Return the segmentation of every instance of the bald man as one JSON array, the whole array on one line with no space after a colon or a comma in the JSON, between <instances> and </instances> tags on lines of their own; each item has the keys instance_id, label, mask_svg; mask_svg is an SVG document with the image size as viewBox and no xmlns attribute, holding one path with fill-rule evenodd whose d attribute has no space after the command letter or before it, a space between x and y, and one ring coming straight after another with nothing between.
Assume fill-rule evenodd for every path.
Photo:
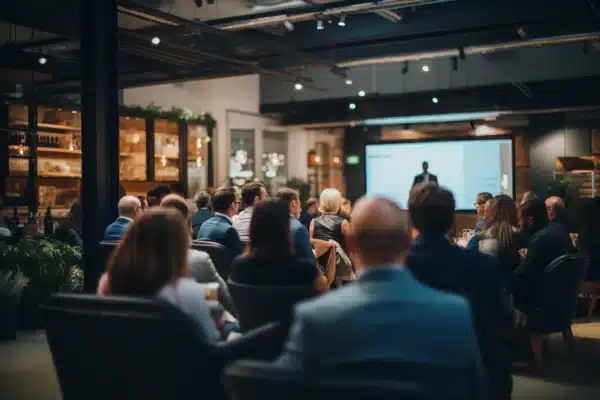
<instances>
[{"instance_id":1,"label":"bald man","mask_svg":"<svg viewBox=\"0 0 600 400\"><path fill-rule=\"evenodd\" d=\"M445 366L463 382L468 381L481 395L485 388L479 352L467 301L461 297L439 291L419 283L403 266L410 243L407 215L395 202L375 197L359 199L352 214L352 223L346 242L357 270L358 280L352 284L299 304L295 310L295 317L290 336L278 364L288 367L324 371L342 364L379 361L383 360L434 366ZM419 381L417 376L411 377L411 368L401 371L402 379ZM473 393L463 393L462 398L481 398ZM437 336L431 332L445 332ZM373 371L365 370L366 375Z\"/></svg>"},{"instance_id":2,"label":"bald man","mask_svg":"<svg viewBox=\"0 0 600 400\"><path fill-rule=\"evenodd\" d=\"M554 222L563 222L564 216L566 210L565 208L565 204L562 198L555 196L551 196L545 200L546 209L549 221Z\"/></svg>"},{"instance_id":3,"label":"bald man","mask_svg":"<svg viewBox=\"0 0 600 400\"><path fill-rule=\"evenodd\" d=\"M105 229L104 241L117 241L121 240L128 225L141 214L142 205L139 199L134 196L124 196L119 200L118 209L119 217Z\"/></svg>"}]
</instances>

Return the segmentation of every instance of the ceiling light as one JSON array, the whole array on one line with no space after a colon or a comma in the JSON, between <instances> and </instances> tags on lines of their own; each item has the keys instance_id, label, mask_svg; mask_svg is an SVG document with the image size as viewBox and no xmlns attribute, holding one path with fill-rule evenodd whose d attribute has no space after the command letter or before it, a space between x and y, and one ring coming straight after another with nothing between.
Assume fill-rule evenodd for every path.
<instances>
[{"instance_id":1,"label":"ceiling light","mask_svg":"<svg viewBox=\"0 0 600 400\"><path fill-rule=\"evenodd\" d=\"M151 43L154 45L159 45L160 43L160 38L158 37L154 37L151 39Z\"/></svg>"},{"instance_id":2,"label":"ceiling light","mask_svg":"<svg viewBox=\"0 0 600 400\"><path fill-rule=\"evenodd\" d=\"M351 103L350 102L349 107L350 110L354 110L356 107L357 106L353 103Z\"/></svg>"},{"instance_id":3,"label":"ceiling light","mask_svg":"<svg viewBox=\"0 0 600 400\"><path fill-rule=\"evenodd\" d=\"M303 89L303 85L300 83L296 83L294 86L295 90L299 91Z\"/></svg>"},{"instance_id":4,"label":"ceiling light","mask_svg":"<svg viewBox=\"0 0 600 400\"><path fill-rule=\"evenodd\" d=\"M315 29L319 30L323 30L324 29L324 25L322 20L317 20L317 28Z\"/></svg>"},{"instance_id":5,"label":"ceiling light","mask_svg":"<svg viewBox=\"0 0 600 400\"><path fill-rule=\"evenodd\" d=\"M359 97L364 97L366 94L364 90L362 90L358 92Z\"/></svg>"},{"instance_id":6,"label":"ceiling light","mask_svg":"<svg viewBox=\"0 0 600 400\"><path fill-rule=\"evenodd\" d=\"M41 56L38 60L41 65L43 65L47 63L47 59L46 58L42 56L42 58Z\"/></svg>"},{"instance_id":7,"label":"ceiling light","mask_svg":"<svg viewBox=\"0 0 600 400\"><path fill-rule=\"evenodd\" d=\"M343 13L340 17L340 18L338 22L338 26L343 27L347 26L346 25L345 19L345 15Z\"/></svg>"},{"instance_id":8,"label":"ceiling light","mask_svg":"<svg viewBox=\"0 0 600 400\"><path fill-rule=\"evenodd\" d=\"M429 66L427 65L423 65L422 67L422 71L425 72L429 72Z\"/></svg>"},{"instance_id":9,"label":"ceiling light","mask_svg":"<svg viewBox=\"0 0 600 400\"><path fill-rule=\"evenodd\" d=\"M345 84L348 85L352 85L353 82L351 81L353 80L347 79L346 78Z\"/></svg>"},{"instance_id":10,"label":"ceiling light","mask_svg":"<svg viewBox=\"0 0 600 400\"><path fill-rule=\"evenodd\" d=\"M437 97L433 97L432 100L433 103L436 104L440 101L438 99Z\"/></svg>"},{"instance_id":11,"label":"ceiling light","mask_svg":"<svg viewBox=\"0 0 600 400\"><path fill-rule=\"evenodd\" d=\"M288 31L293 31L294 29L294 24L291 22L287 20L286 19L283 23L285 27Z\"/></svg>"}]
</instances>

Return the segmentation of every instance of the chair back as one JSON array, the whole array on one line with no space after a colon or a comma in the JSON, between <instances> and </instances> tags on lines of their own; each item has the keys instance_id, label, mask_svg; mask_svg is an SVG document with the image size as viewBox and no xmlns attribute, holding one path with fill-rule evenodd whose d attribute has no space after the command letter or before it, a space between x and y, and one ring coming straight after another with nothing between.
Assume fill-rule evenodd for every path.
<instances>
[{"instance_id":1,"label":"chair back","mask_svg":"<svg viewBox=\"0 0 600 400\"><path fill-rule=\"evenodd\" d=\"M105 268L113 253L119 244L121 242L115 241L102 241L99 243L100 247L102 256L102 270L103 272Z\"/></svg>"},{"instance_id":2,"label":"chair back","mask_svg":"<svg viewBox=\"0 0 600 400\"><path fill-rule=\"evenodd\" d=\"M325 277L327 278L328 286L330 286L334 283L336 275L337 260L336 259L336 247L335 242L331 241L327 241L318 239L311 239L310 241L313 246L315 250L315 255L317 259L325 268Z\"/></svg>"},{"instance_id":3,"label":"chair back","mask_svg":"<svg viewBox=\"0 0 600 400\"><path fill-rule=\"evenodd\" d=\"M47 337L64 400L77 399L144 398L162 399L184 398L197 391L207 398L222 391L218 384L219 369L215 367L213 349L204 343L198 329L188 317L172 305L151 299L116 297L106 297L78 294L55 294L42 308L44 315Z\"/></svg>"},{"instance_id":4,"label":"chair back","mask_svg":"<svg viewBox=\"0 0 600 400\"><path fill-rule=\"evenodd\" d=\"M347 399L459 399L464 400L477 398L477 394L473 392L466 386L465 379L453 380L458 374L449 367L436 367L435 373L427 375L426 368L421 368L417 375L413 371L418 364L397 362L380 362L374 361L339 367L329 371L300 371L283 366L254 361L238 361L225 368L225 383L227 392L233 400L261 400L265 398L283 398L287 400L306 399L316 400ZM377 376L381 371L388 371L383 376Z\"/></svg>"},{"instance_id":5,"label":"chair back","mask_svg":"<svg viewBox=\"0 0 600 400\"><path fill-rule=\"evenodd\" d=\"M229 276L232 259L231 255L229 255L226 248L220 244L215 242L207 241L202 241L194 240L192 243L192 247L193 249L206 252L210 257L216 269L220 276L224 279L228 279Z\"/></svg>"},{"instance_id":6,"label":"chair back","mask_svg":"<svg viewBox=\"0 0 600 400\"><path fill-rule=\"evenodd\" d=\"M238 315L241 328L244 332L261 326L271 322L281 322L285 325L291 321L293 309L294 305L303 300L315 296L315 288L308 286L297 287L293 286L254 286L228 281L228 287L238 311Z\"/></svg>"},{"instance_id":7,"label":"chair back","mask_svg":"<svg viewBox=\"0 0 600 400\"><path fill-rule=\"evenodd\" d=\"M528 318L528 324L534 331L542 333L562 332L569 327L576 312L578 296L585 276L588 264L588 257L581 253L561 255L551 262L545 269L541 276L540 287L536 301L536 309Z\"/></svg>"}]
</instances>

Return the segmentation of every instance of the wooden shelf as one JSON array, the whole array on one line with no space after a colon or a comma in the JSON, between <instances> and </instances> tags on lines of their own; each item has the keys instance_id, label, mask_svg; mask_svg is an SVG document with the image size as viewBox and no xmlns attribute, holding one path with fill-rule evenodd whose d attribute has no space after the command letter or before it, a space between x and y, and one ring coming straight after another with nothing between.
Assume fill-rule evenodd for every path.
<instances>
[{"instance_id":1,"label":"wooden shelf","mask_svg":"<svg viewBox=\"0 0 600 400\"><path fill-rule=\"evenodd\" d=\"M45 123L38 123L36 128L50 129L66 131L71 131L78 132L82 131L80 127L74 127L66 125L62 125ZM29 123L25 121L13 121L8 124L12 126L17 126L27 128Z\"/></svg>"},{"instance_id":2,"label":"wooden shelf","mask_svg":"<svg viewBox=\"0 0 600 400\"><path fill-rule=\"evenodd\" d=\"M59 178L76 179L80 179L81 175L80 174L70 173L46 173L42 174L38 174L38 177L45 178Z\"/></svg>"},{"instance_id":3,"label":"wooden shelf","mask_svg":"<svg viewBox=\"0 0 600 400\"><path fill-rule=\"evenodd\" d=\"M58 148L38 147L37 150L38 154L49 154L82 155L81 150L76 149L72 150L62 148ZM129 157L134 155L137 153L120 153L120 157ZM13 150L18 151L20 146L16 145L9 145L9 150ZM25 145L23 150L28 151L28 149ZM28 157L24 154L23 156L17 156L20 157ZM12 157L18 157L15 155L9 155ZM141 151L139 154L144 155Z\"/></svg>"},{"instance_id":4,"label":"wooden shelf","mask_svg":"<svg viewBox=\"0 0 600 400\"><path fill-rule=\"evenodd\" d=\"M160 158L164 157L169 160L179 160L179 156L165 156L157 154L155 154L155 158L161 159Z\"/></svg>"}]
</instances>

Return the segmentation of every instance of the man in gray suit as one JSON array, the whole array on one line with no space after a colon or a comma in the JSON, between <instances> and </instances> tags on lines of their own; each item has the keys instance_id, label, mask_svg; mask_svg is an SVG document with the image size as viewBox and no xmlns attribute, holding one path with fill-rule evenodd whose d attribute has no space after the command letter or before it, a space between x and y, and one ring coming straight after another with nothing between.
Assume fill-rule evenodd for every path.
<instances>
[{"instance_id":1,"label":"man in gray suit","mask_svg":"<svg viewBox=\"0 0 600 400\"><path fill-rule=\"evenodd\" d=\"M228 312L235 316L237 315L232 298L229 292L227 284L224 280L218 273L209 255L205 252L189 248L188 253L188 264L192 277L199 283L219 283L218 296L219 302ZM163 198L160 204L161 207L170 207L179 210L188 221L189 219L189 209L185 199L176 194L169 194Z\"/></svg>"},{"instance_id":2,"label":"man in gray suit","mask_svg":"<svg viewBox=\"0 0 600 400\"><path fill-rule=\"evenodd\" d=\"M333 369L337 366L364 361L391 361L444 367L465 372L461 375L476 398L485 398L486 385L477 342L474 332L468 302L462 297L442 292L419 283L403 265L410 243L407 215L395 202L381 198L367 198L359 201L354 209L350 233L345 239L357 271L357 281L325 295L301 303L296 307L294 322L282 356L278 361L279 365L311 371Z\"/></svg>"}]
</instances>

